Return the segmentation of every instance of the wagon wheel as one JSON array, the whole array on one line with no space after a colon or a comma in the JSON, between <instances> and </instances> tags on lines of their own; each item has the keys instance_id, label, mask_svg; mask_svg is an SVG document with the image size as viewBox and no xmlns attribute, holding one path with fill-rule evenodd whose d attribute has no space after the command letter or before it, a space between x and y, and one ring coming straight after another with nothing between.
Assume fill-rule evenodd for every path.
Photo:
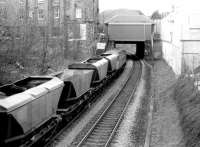
<instances>
[{"instance_id":1,"label":"wagon wheel","mask_svg":"<svg viewBox=\"0 0 200 147\"><path fill-rule=\"evenodd\" d=\"M47 139L46 137L44 141L47 142L55 135L58 128L59 124L60 121L57 120L55 121L51 124L55 126L51 129L50 130L48 134L47 132L48 136ZM49 125L48 127L50 127ZM60 119L61 119L61 118L60 117Z\"/></svg>"}]
</instances>

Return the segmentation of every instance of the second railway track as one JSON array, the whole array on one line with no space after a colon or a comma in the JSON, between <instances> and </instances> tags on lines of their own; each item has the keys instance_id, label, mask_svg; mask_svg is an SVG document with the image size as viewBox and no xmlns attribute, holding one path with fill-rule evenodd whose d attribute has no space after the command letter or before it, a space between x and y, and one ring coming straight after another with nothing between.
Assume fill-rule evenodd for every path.
<instances>
[{"instance_id":1,"label":"second railway track","mask_svg":"<svg viewBox=\"0 0 200 147\"><path fill-rule=\"evenodd\" d=\"M109 146L113 136L115 133L121 121L134 94L137 86L140 80L142 71L142 66L140 62L139 61L134 63L135 64L133 70L132 68L132 73L126 84L122 90L120 92L113 100L103 112L91 128L80 142L79 141L78 147L99 146L105 146L105 147Z\"/></svg>"}]
</instances>

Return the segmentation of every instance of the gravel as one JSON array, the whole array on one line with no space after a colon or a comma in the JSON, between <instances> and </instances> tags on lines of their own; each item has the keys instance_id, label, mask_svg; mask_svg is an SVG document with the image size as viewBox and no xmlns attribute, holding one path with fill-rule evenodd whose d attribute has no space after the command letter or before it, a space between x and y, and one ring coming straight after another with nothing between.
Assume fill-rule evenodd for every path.
<instances>
[{"instance_id":1,"label":"gravel","mask_svg":"<svg viewBox=\"0 0 200 147\"><path fill-rule=\"evenodd\" d=\"M117 132L115 137L112 141L112 142L111 146L118 147L126 147L143 146L145 141L146 133L148 118L149 105L150 85L150 70L147 66L143 66L143 71L142 78L139 84L133 99L131 102L122 122Z\"/></svg>"}]
</instances>

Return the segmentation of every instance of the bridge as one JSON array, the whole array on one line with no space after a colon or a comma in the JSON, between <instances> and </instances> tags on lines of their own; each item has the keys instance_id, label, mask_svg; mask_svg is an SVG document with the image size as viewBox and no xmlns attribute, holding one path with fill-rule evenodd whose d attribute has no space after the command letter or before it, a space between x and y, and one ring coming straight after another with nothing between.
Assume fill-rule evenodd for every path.
<instances>
[{"instance_id":1,"label":"bridge","mask_svg":"<svg viewBox=\"0 0 200 147\"><path fill-rule=\"evenodd\" d=\"M140 14L136 15L116 15L104 23L106 27L109 39L114 45L115 48L116 46L116 44L136 44L136 53L134 54L140 58L144 58L145 53L149 55L151 55L152 51L153 41L153 23L147 16ZM129 52L133 53L133 51L129 50Z\"/></svg>"}]
</instances>

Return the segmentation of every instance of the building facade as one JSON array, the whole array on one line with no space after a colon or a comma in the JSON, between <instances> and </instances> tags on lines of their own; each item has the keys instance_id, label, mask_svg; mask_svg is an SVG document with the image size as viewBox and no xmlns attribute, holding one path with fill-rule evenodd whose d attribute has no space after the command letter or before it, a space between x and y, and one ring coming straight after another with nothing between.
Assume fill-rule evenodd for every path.
<instances>
[{"instance_id":1,"label":"building facade","mask_svg":"<svg viewBox=\"0 0 200 147\"><path fill-rule=\"evenodd\" d=\"M162 45L162 52L163 56L168 63L172 68L177 75L182 74L189 73L193 73L196 68L200 66L200 22L198 18L200 17L200 13L199 9L195 3L185 3L180 5L176 5L174 10L166 17L161 20L160 23L160 30ZM187 6L192 5L189 7Z\"/></svg>"},{"instance_id":2,"label":"building facade","mask_svg":"<svg viewBox=\"0 0 200 147\"><path fill-rule=\"evenodd\" d=\"M67 5L66 11L67 21L68 34L69 46L69 52L71 52L75 51L74 54L75 58L80 58L81 54L86 57L83 58L87 57L87 55L93 55L95 52L95 48L96 46L94 40L96 40L98 21L99 23L98 17L99 11L98 0L68 0L66 5Z\"/></svg>"},{"instance_id":3,"label":"building facade","mask_svg":"<svg viewBox=\"0 0 200 147\"><path fill-rule=\"evenodd\" d=\"M23 24L27 25L32 25L37 26L41 28L45 28L48 32L49 36L58 37L64 36L65 52L65 56L71 57L72 53L74 58L79 58L83 53L83 58L89 56L87 55L92 55L95 49L93 44L96 38L98 21L99 7L98 0L0 0L0 23L4 23L4 25L9 26L22 26ZM81 54L77 55L76 53Z\"/></svg>"}]
</instances>

